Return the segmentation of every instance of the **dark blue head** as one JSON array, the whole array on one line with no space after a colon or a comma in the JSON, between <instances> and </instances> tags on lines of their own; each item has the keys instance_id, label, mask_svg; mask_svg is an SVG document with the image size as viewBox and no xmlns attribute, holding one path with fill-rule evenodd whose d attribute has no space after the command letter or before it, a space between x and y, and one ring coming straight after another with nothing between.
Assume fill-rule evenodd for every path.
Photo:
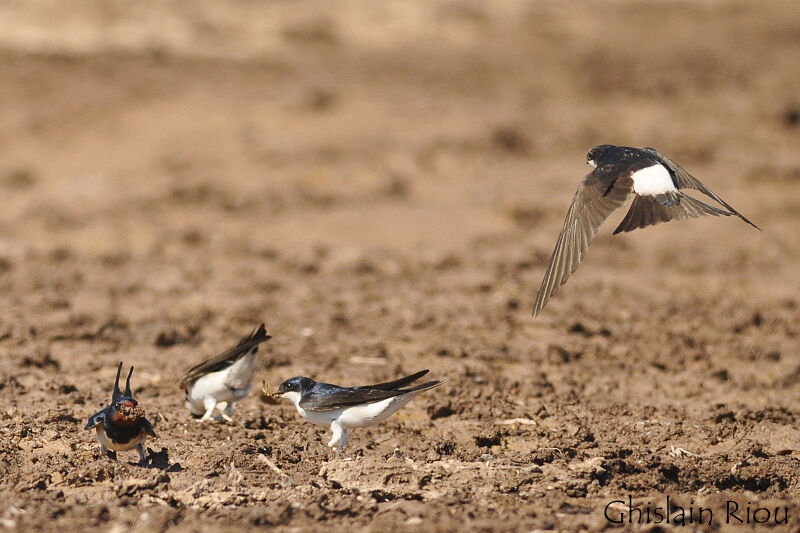
<instances>
[{"instance_id":1,"label":"dark blue head","mask_svg":"<svg viewBox=\"0 0 800 533\"><path fill-rule=\"evenodd\" d=\"M311 390L317 382L309 378L301 376L296 376L285 381L279 386L278 393L280 395L295 392L302 395Z\"/></svg>"},{"instance_id":2,"label":"dark blue head","mask_svg":"<svg viewBox=\"0 0 800 533\"><path fill-rule=\"evenodd\" d=\"M607 152L611 150L618 148L613 145L604 144L596 146L589 150L587 154L587 164L597 167L603 159Z\"/></svg>"}]
</instances>

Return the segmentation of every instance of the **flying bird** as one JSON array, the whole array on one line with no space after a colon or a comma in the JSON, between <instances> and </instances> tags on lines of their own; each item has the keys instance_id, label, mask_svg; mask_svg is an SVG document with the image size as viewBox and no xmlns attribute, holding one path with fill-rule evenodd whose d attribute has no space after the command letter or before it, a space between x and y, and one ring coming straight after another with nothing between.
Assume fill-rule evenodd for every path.
<instances>
[{"instance_id":1,"label":"flying bird","mask_svg":"<svg viewBox=\"0 0 800 533\"><path fill-rule=\"evenodd\" d=\"M120 361L110 404L102 410L90 417L84 429L96 428L96 439L101 445L100 452L116 460L116 452L136 448L140 458L140 465L147 465L144 443L148 435L156 438L152 424L145 418L143 410L139 407L138 403L132 396L130 381L134 368L131 367L128 375L124 395L119 388L119 379L123 363Z\"/></svg>"},{"instance_id":2,"label":"flying bird","mask_svg":"<svg viewBox=\"0 0 800 533\"><path fill-rule=\"evenodd\" d=\"M423 383L409 388L405 388L426 374L429 370L424 370L395 381L366 386L344 387L315 381L307 377L293 377L283 382L275 395L293 403L301 416L313 424L329 426L333 435L327 446L341 451L347 443L351 429L378 424L388 418L415 397L425 391L438 386L443 382L437 380Z\"/></svg>"},{"instance_id":3,"label":"flying bird","mask_svg":"<svg viewBox=\"0 0 800 533\"><path fill-rule=\"evenodd\" d=\"M185 391L185 406L196 416L201 416L201 422L210 419L217 408L221 411L221 417L231 422L234 404L248 395L251 389L251 382L255 369L259 344L272 338L267 334L264 323L232 348L191 368L181 379L180 385Z\"/></svg>"},{"instance_id":4,"label":"flying bird","mask_svg":"<svg viewBox=\"0 0 800 533\"><path fill-rule=\"evenodd\" d=\"M574 197L548 266L533 309L533 317L537 315L578 267L599 227L611 213L624 205L633 192L634 198L629 210L613 234L627 232L663 222L703 216L736 216L755 228L760 229L676 163L653 148L637 148L599 144L587 152L587 163L595 168L583 179ZM707 204L684 193L684 189L694 189L717 201L723 208Z\"/></svg>"}]
</instances>

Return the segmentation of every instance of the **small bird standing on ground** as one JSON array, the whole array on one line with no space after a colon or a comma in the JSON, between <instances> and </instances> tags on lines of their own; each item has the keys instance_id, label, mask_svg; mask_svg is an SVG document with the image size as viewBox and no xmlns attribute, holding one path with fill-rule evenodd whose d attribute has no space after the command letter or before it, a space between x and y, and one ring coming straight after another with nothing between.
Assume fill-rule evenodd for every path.
<instances>
[{"instance_id":1,"label":"small bird standing on ground","mask_svg":"<svg viewBox=\"0 0 800 533\"><path fill-rule=\"evenodd\" d=\"M201 416L201 422L210 419L217 407L222 411L220 416L230 422L234 404L249 394L257 360L258 345L272 338L266 332L263 322L252 334L244 338L234 347L191 368L181 379L180 384L186 394L186 406L194 416Z\"/></svg>"},{"instance_id":2,"label":"small bird standing on ground","mask_svg":"<svg viewBox=\"0 0 800 533\"><path fill-rule=\"evenodd\" d=\"M302 417L315 424L329 426L333 434L328 446L341 451L347 443L351 429L378 424L389 417L415 397L425 391L438 386L443 382L437 380L428 382L409 388L403 388L426 374L429 370L424 370L395 381L366 386L344 387L315 381L306 377L294 377L283 382L275 395L293 403Z\"/></svg>"},{"instance_id":3,"label":"small bird standing on ground","mask_svg":"<svg viewBox=\"0 0 800 533\"><path fill-rule=\"evenodd\" d=\"M632 191L635 196L628 213L613 233L626 232L667 221L710 215L736 216L755 228L759 228L670 159L652 148L637 148L599 144L587 153L587 163L595 167L582 181L574 197L548 266L533 309L533 317L537 315L577 268L584 256L598 228L612 212L624 205ZM683 189L694 189L713 199L726 209L721 209L703 202L683 193Z\"/></svg>"},{"instance_id":4,"label":"small bird standing on ground","mask_svg":"<svg viewBox=\"0 0 800 533\"><path fill-rule=\"evenodd\" d=\"M125 394L121 393L119 387L119 379L123 363L120 362L117 373L110 405L90 417L84 429L96 428L96 439L101 445L101 454L106 454L116 461L116 452L129 450L135 447L140 456L140 465L147 465L144 443L148 435L156 437L152 424L145 418L143 410L139 407L138 403L132 396L130 381L134 369L132 365L127 377Z\"/></svg>"}]
</instances>

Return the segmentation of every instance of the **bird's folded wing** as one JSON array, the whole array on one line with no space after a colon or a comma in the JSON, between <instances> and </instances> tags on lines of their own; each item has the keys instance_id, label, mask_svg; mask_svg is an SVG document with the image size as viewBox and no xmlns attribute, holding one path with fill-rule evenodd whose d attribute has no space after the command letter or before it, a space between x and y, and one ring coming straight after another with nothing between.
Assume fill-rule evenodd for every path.
<instances>
[{"instance_id":1,"label":"bird's folded wing","mask_svg":"<svg viewBox=\"0 0 800 533\"><path fill-rule=\"evenodd\" d=\"M105 421L106 416L105 410L97 413L91 416L88 420L88 422L84 428L86 430L91 429L101 424Z\"/></svg>"},{"instance_id":2,"label":"bird's folded wing","mask_svg":"<svg viewBox=\"0 0 800 533\"><path fill-rule=\"evenodd\" d=\"M730 214L734 215L740 218L745 222L755 228L761 230L757 226L714 193L679 165L653 148L648 147L644 149L660 159L672 172L678 189L695 189L713 199L730 211Z\"/></svg>"},{"instance_id":3,"label":"bird's folded wing","mask_svg":"<svg viewBox=\"0 0 800 533\"><path fill-rule=\"evenodd\" d=\"M155 438L156 434L152 425L146 418L142 418L141 421L142 427L145 432L149 435Z\"/></svg>"},{"instance_id":4,"label":"bird's folded wing","mask_svg":"<svg viewBox=\"0 0 800 533\"><path fill-rule=\"evenodd\" d=\"M608 184L608 180L599 179L598 168L583 180L573 199L538 293L532 315L536 317L549 300L567 280L569 276L577 267L583 258L598 228L612 212L624 204L632 190L634 180L629 176L619 177Z\"/></svg>"},{"instance_id":5,"label":"bird's folded wing","mask_svg":"<svg viewBox=\"0 0 800 533\"><path fill-rule=\"evenodd\" d=\"M348 407L359 404L376 402L404 394L408 391L399 389L391 390L384 390L361 387L346 388L329 385L320 391L313 391L305 394L299 404L301 408L311 411L322 411L331 410Z\"/></svg>"},{"instance_id":6,"label":"bird's folded wing","mask_svg":"<svg viewBox=\"0 0 800 533\"><path fill-rule=\"evenodd\" d=\"M426 369L394 381L367 386L371 389L386 390L394 390L405 386L416 381L430 371Z\"/></svg>"},{"instance_id":7,"label":"bird's folded wing","mask_svg":"<svg viewBox=\"0 0 800 533\"><path fill-rule=\"evenodd\" d=\"M180 386L184 388L197 379L209 373L222 370L230 366L255 347L271 338L266 332L265 325L262 323L252 334L244 338L234 347L193 367L184 374L180 381Z\"/></svg>"}]
</instances>

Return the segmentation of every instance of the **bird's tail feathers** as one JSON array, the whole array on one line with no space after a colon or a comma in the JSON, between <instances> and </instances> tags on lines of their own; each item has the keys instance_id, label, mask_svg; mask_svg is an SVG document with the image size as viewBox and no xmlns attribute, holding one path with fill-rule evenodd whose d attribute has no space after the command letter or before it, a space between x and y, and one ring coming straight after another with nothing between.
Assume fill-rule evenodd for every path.
<instances>
[{"instance_id":1,"label":"bird's tail feathers","mask_svg":"<svg viewBox=\"0 0 800 533\"><path fill-rule=\"evenodd\" d=\"M708 215L713 216L731 216L736 214L705 203L681 192L672 192L667 195L651 196L636 195L628 212L613 233L629 232L641 228L673 220L681 220L691 217L695 218Z\"/></svg>"},{"instance_id":2,"label":"bird's tail feathers","mask_svg":"<svg viewBox=\"0 0 800 533\"><path fill-rule=\"evenodd\" d=\"M439 380L433 380L435 381L426 382L415 386L409 389L405 389L404 392L406 394L411 394L415 396L420 393L437 387L445 383L445 381Z\"/></svg>"},{"instance_id":3,"label":"bird's tail feathers","mask_svg":"<svg viewBox=\"0 0 800 533\"><path fill-rule=\"evenodd\" d=\"M716 216L731 216L735 214L705 203L681 192L680 197L681 203L687 215L696 218L707 215Z\"/></svg>"}]
</instances>

